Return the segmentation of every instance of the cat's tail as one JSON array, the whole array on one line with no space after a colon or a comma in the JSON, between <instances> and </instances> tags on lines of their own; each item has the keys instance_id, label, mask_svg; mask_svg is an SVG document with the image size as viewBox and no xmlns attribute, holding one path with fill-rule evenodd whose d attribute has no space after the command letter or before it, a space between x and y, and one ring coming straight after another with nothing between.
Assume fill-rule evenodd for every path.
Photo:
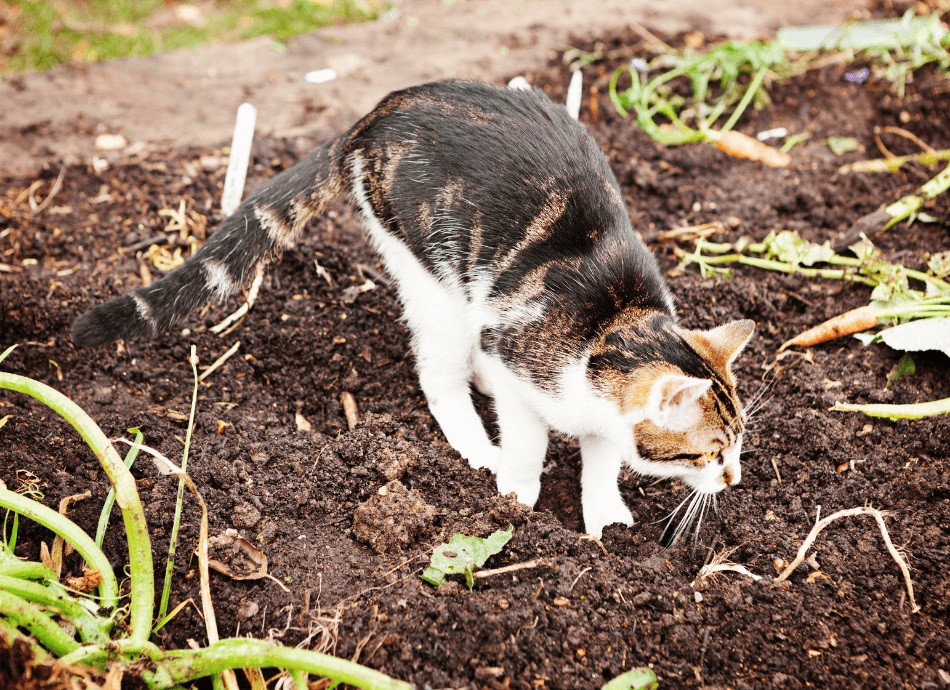
<instances>
[{"instance_id":1,"label":"cat's tail","mask_svg":"<svg viewBox=\"0 0 950 690\"><path fill-rule=\"evenodd\" d=\"M80 346L91 347L122 339L150 337L165 330L198 307L215 298L220 301L237 291L250 279L259 263L294 245L307 220L324 209L344 189L343 136L329 142L296 165L271 179L220 225L210 239L183 265L156 282L99 305L78 317L72 328L73 341Z\"/></svg>"}]
</instances>

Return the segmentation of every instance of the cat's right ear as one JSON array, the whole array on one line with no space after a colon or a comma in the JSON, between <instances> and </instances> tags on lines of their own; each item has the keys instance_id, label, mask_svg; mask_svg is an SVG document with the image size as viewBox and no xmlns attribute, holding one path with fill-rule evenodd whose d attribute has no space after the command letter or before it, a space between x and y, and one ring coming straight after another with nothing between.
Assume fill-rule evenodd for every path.
<instances>
[{"instance_id":1,"label":"cat's right ear","mask_svg":"<svg viewBox=\"0 0 950 690\"><path fill-rule=\"evenodd\" d=\"M701 411L697 403L700 397L707 392L712 384L711 380L691 377L679 374L668 374L658 377L653 383L647 400L646 411L646 418L657 426L674 431L682 431L688 429L697 422Z\"/></svg>"}]
</instances>

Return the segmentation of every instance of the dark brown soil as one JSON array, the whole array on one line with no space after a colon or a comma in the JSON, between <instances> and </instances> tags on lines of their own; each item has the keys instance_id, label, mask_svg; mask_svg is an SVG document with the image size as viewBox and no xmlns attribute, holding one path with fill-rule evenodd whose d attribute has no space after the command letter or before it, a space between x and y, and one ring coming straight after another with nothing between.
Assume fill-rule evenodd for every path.
<instances>
[{"instance_id":1,"label":"dark brown soil","mask_svg":"<svg viewBox=\"0 0 950 690\"><path fill-rule=\"evenodd\" d=\"M135 248L168 231L160 210L185 205L198 226L218 222L223 169L208 159L221 151L171 150L98 173L76 166L47 210L33 215L23 193L33 179L0 179L0 261L18 270L0 274L0 342L22 344L2 368L38 378L69 394L113 436L139 425L148 443L174 459L182 453L185 426L168 412L187 413L192 385L187 349L194 342L205 366L239 340L241 350L202 385L189 468L211 510L212 535L233 528L264 550L276 580L234 581L213 573L213 592L221 635L249 635L328 649L424 687L594 688L632 666L651 665L665 687L944 687L950 678L950 417L897 423L827 411L835 401L904 403L950 397L947 358L935 353L914 354L917 373L885 386L901 353L847 339L811 349L811 357L776 360L777 346L803 328L868 300L867 288L738 269L732 279L703 279L691 270L670 280L685 326L708 327L741 317L756 319L759 332L736 366L742 394L750 399L771 381L749 435L742 483L721 497L719 514L708 518L698 540L665 551L658 543L664 518L687 494L678 483L625 476L621 483L637 524L606 529L602 546L581 534L577 444L555 438L536 511L497 494L491 474L471 470L444 441L421 396L394 291L383 280L354 299L352 288L380 271L351 206L339 202L269 274L257 304L238 330L222 339L206 330L236 304L194 316L185 331L102 351L76 351L67 332L74 317L93 304L141 283ZM830 66L773 90L774 106L744 120L748 133L779 126L812 134L783 171L728 158L707 146L661 148L614 112L606 96L610 65L589 67L583 117L615 167L636 226L649 241L670 227L737 218L741 223L718 238L762 237L771 229L795 229L814 240L834 238L856 219L913 188L933 173L919 168L888 176L837 174L840 163L877 155L873 126L900 125L937 148L950 148L947 84L924 73L900 102L875 78L861 86L843 80L844 67ZM0 416L13 415L0 434L0 478L14 488L34 474L49 506L89 488L94 497L73 506L71 517L92 532L108 487L95 459L67 426L31 400L4 393ZM515 536L489 568L543 558L550 566L482 579L471 593L457 582L434 589L418 578L434 546L458 532L483 536L512 523ZM891 539L908 555L920 612L912 615L899 569L885 550L873 520L862 516L832 524L817 541L814 561L776 587L774 560L792 558L817 517L864 504L887 510ZM877 241L886 257L920 269L930 253L950 248L950 205L943 200L928 210L939 222L895 227ZM141 458L133 469L147 508L157 563L164 563L177 485ZM189 498L171 602L196 597L197 506ZM257 141L251 186L301 157L316 141L266 139ZM168 647L204 640L201 617L187 607L157 638ZM695 582L702 564L726 553L763 579L728 572ZM564 68L556 61L527 76L559 99L563 96ZM836 158L821 141L831 135L858 137L862 150ZM18 555L36 559L43 530L22 524ZM352 392L364 416L354 431L347 430L340 395ZM106 551L120 572L127 556L115 518ZM622 34L599 41L608 47L636 46L637 38ZM676 266L670 246L653 243L666 269ZM312 425L312 432L297 431L298 413ZM41 196L59 171L47 170ZM332 285L317 274L316 261L332 278Z\"/></svg>"}]
</instances>

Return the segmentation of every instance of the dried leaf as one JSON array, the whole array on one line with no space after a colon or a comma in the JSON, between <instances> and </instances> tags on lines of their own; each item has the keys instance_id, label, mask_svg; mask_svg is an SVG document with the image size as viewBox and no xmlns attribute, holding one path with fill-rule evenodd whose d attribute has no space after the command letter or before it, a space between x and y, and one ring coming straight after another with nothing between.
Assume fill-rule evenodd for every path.
<instances>
[{"instance_id":1,"label":"dried leaf","mask_svg":"<svg viewBox=\"0 0 950 690\"><path fill-rule=\"evenodd\" d=\"M230 565L214 559L209 559L208 564L210 568L219 572L234 580L254 580L268 577L268 560L265 554L256 547L249 541L241 537L232 537L224 535L215 540L219 543L232 544L238 547L257 569L247 573L237 573Z\"/></svg>"},{"instance_id":2,"label":"dried leaf","mask_svg":"<svg viewBox=\"0 0 950 690\"><path fill-rule=\"evenodd\" d=\"M83 563L83 575L78 577L71 577L66 579L67 586L74 590L86 593L93 591L102 581L102 575L100 571L96 569L92 569Z\"/></svg>"}]
</instances>

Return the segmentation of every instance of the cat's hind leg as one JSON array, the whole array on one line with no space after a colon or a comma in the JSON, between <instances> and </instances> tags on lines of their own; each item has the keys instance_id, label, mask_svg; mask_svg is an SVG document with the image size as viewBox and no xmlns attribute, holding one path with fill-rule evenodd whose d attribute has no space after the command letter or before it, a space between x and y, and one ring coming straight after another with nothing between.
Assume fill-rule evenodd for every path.
<instances>
[{"instance_id":1,"label":"cat's hind leg","mask_svg":"<svg viewBox=\"0 0 950 690\"><path fill-rule=\"evenodd\" d=\"M491 442L473 405L469 385L472 375L472 357L479 345L480 329L474 324L468 299L458 280L447 277L440 279L424 267L404 242L389 232L376 215L365 189L363 176L364 164L362 153L356 152L351 159L354 197L363 214L365 226L382 257L388 272L394 277L404 310L404 318L411 329L420 383L430 410L448 441L474 468L485 468L495 471L501 450Z\"/></svg>"},{"instance_id":2,"label":"cat's hind leg","mask_svg":"<svg viewBox=\"0 0 950 690\"><path fill-rule=\"evenodd\" d=\"M485 468L496 472L501 450L491 442L472 402L469 384L472 374L472 359L478 338L472 336L463 305L452 305L450 299L445 299L445 304L432 305L432 295L425 314L413 314L407 301L406 317L412 331L420 383L427 400L429 408L450 444L476 469ZM442 295L435 301L442 301L446 296Z\"/></svg>"}]
</instances>

